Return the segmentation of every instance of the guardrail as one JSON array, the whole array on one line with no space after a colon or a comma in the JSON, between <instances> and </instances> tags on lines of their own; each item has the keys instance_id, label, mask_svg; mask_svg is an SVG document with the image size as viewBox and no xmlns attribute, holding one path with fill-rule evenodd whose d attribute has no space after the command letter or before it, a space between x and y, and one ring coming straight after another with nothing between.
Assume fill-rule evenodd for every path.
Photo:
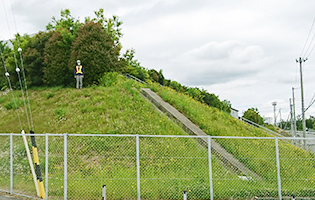
<instances>
[{"instance_id":1,"label":"guardrail","mask_svg":"<svg viewBox=\"0 0 315 200\"><path fill-rule=\"evenodd\" d=\"M284 136L267 128L256 123L243 117L241 117L240 120L243 121L248 124L257 128L258 128L267 133L270 135L278 137L284 137Z\"/></svg>"}]
</instances>

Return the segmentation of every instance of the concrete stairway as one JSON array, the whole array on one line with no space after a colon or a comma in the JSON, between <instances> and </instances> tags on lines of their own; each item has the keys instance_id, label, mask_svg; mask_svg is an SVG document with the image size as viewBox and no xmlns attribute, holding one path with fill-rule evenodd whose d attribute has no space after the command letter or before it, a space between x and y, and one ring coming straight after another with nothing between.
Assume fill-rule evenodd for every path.
<instances>
[{"instance_id":1,"label":"concrete stairway","mask_svg":"<svg viewBox=\"0 0 315 200\"><path fill-rule=\"evenodd\" d=\"M209 136L204 132L181 113L176 109L168 103L166 102L159 96L149 88L142 88L141 93L148 99L160 110L165 113L172 118L177 122L183 127L185 131L192 135L203 136ZM233 155L228 152L218 143L212 139L211 142L211 149L224 164L238 174L243 175L249 176L256 179L260 179L259 175L254 172L248 168L242 163L236 159ZM207 138L200 138L199 141L200 144L207 148L208 144Z\"/></svg>"}]
</instances>

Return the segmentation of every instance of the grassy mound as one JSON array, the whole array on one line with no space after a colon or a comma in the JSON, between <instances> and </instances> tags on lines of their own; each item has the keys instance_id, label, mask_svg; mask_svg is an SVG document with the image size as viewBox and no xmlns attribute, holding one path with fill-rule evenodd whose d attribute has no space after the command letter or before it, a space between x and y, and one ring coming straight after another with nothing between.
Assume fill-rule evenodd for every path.
<instances>
[{"instance_id":1,"label":"grassy mound","mask_svg":"<svg viewBox=\"0 0 315 200\"><path fill-rule=\"evenodd\" d=\"M180 94L169 88L155 85L150 88L157 92L163 99L171 104L188 117L192 121L196 124L206 133L213 136L234 136L257 137L271 137L267 133L247 125L225 113L219 111L218 109L209 107L185 95ZM313 153L303 150L292 144L292 141L279 140L279 146L280 168L282 184L282 188L285 194L299 194L309 196L314 196L315 194L312 189L315 185L315 157ZM228 151L247 166L261 176L264 180L272 182L277 180L276 168L277 169L276 163L275 140L265 139L221 139L215 139Z\"/></svg>"},{"instance_id":2,"label":"grassy mound","mask_svg":"<svg viewBox=\"0 0 315 200\"><path fill-rule=\"evenodd\" d=\"M108 199L136 199L137 194L136 167L136 138L132 136L123 137L119 134L160 135L186 135L182 128L152 106L139 92L140 88L145 86L130 80L119 78L118 83L105 87L91 87L80 90L69 88L34 88L29 91L33 118L36 133L69 133L68 140L68 199L100 199L102 185L106 184L108 188ZM187 190L190 199L209 199L210 193L209 182L207 149L198 144L196 139L188 138L140 137L141 199L182 199L182 191ZM214 195L216 199L240 199L251 198L255 196L272 197L277 197L277 181L275 141L268 139L217 139L218 142L243 163L262 177L262 180L242 180L235 174L227 170L214 154L212 160ZM184 95L167 88L158 86L150 87L155 91L165 100L177 108L207 133L214 136L240 136L265 137L270 135L249 126L214 108L210 108ZM300 149L284 141L279 141L281 175L283 195L314 196L315 163L313 154ZM63 199L63 134L59 136L49 137L49 196L54 199ZM27 184L32 196L35 191L32 186L32 179L29 172L24 146L20 137L14 135L14 189L25 190ZM20 132L20 127L12 98L10 93L0 93L0 111L2 118L0 122L0 132ZM0 136L0 188L7 189L9 182L9 136ZM14 91L18 104L18 110L24 129L29 129L20 92ZM38 136L37 140L42 169L44 169L44 137ZM91 134L117 134L111 137L93 136L85 137L71 136L72 133Z\"/></svg>"}]
</instances>

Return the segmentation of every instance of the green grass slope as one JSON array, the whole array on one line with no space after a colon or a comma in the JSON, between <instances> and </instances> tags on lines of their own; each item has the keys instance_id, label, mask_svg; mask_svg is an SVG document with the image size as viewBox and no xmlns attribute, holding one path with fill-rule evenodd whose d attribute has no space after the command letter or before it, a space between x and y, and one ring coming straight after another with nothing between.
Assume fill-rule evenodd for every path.
<instances>
[{"instance_id":1,"label":"green grass slope","mask_svg":"<svg viewBox=\"0 0 315 200\"><path fill-rule=\"evenodd\" d=\"M109 87L92 87L79 90L68 88L36 88L29 91L33 120L35 127L35 133L69 133L68 140L68 199L100 199L102 185L106 184L108 188L108 198L115 199L136 199L137 194L136 181L136 145L135 137L84 137L71 136L71 133L96 134L186 135L182 128L152 106L139 92L141 85L131 80L121 79L117 85ZM182 191L186 190L190 192L190 196L196 199L204 199L209 197L209 182L207 149L201 147L195 139L181 138L140 138L141 180L141 194L144 199L180 199ZM49 196L53 199L62 199L63 191L63 135L49 137ZM14 188L23 193L34 195L34 189L32 185L32 178L29 172L24 146L20 137L14 135ZM0 100L0 111L1 115L0 128L0 133L19 133L20 127L11 94L7 93L1 93ZM0 142L0 151L3 152L0 157L0 188L5 189L9 184L9 136L2 136ZM233 185L240 189L242 181L236 175L226 170L213 154L212 158L214 179L220 177L229 180L234 180ZM14 91L22 126L27 130L28 126L20 91ZM41 167L45 170L44 137L37 137ZM220 186L222 182L215 185L217 191L216 195L222 197L232 195Z\"/></svg>"},{"instance_id":2,"label":"green grass slope","mask_svg":"<svg viewBox=\"0 0 315 200\"><path fill-rule=\"evenodd\" d=\"M267 133L252 127L232 117L228 114L202 104L187 96L176 92L170 88L154 85L150 88L157 92L163 99L171 104L201 128L206 133L213 136L234 136L257 137L271 137ZM315 196L313 188L315 187L315 157L313 153L301 149L295 146L290 142L279 140L279 146L280 168L282 184L283 194L288 195L294 194L304 196ZM258 174L265 180L269 181L273 180L276 181L276 163L275 140L261 139L216 139L225 149L231 153L248 167Z\"/></svg>"},{"instance_id":3,"label":"green grass slope","mask_svg":"<svg viewBox=\"0 0 315 200\"><path fill-rule=\"evenodd\" d=\"M137 199L136 176L135 137L122 137L118 134L163 135L187 135L182 129L165 115L156 110L140 93L140 88L145 86L130 80L120 79L119 83L110 87L91 87L80 90L69 88L36 88L29 90L33 119L36 133L48 133L117 134L117 137L82 137L68 136L68 199L99 199L102 185L106 184L108 188L108 199ZM182 199L182 191L187 190L191 199L209 199L210 194L207 150L194 139L182 138L140 138L141 188L142 199ZM213 183L215 199L240 199L251 198L255 196L272 197L277 197L277 182L275 148L274 140L220 139L215 139L238 159L261 176L263 180L255 180L243 181L236 175L225 168L215 155L212 155ZM202 104L186 96L164 87L156 86L151 86L163 99L170 103L183 113L207 133L214 136L257 136L264 137L268 135L241 122L226 114ZM295 194L301 196L314 196L315 165L314 155L285 142L280 142L280 158L283 195ZM52 199L62 199L63 187L63 137L60 135L49 138L49 194ZM27 164L24 147L21 138L14 137L15 188L23 189L27 184L30 188L32 183ZM20 132L20 127L10 93L0 93L0 133ZM7 158L9 146L9 136L2 136L0 142L0 172L0 189L8 186L9 161ZM17 98L18 110L24 129L29 130L20 91L13 91ZM37 137L41 165L44 170L44 137Z\"/></svg>"}]
</instances>

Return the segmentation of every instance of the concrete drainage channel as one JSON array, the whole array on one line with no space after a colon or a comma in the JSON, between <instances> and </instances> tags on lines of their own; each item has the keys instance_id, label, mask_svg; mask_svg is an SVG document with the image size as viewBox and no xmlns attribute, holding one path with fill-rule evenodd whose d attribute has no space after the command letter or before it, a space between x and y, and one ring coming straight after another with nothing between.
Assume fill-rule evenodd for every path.
<instances>
[{"instance_id":1,"label":"concrete drainage channel","mask_svg":"<svg viewBox=\"0 0 315 200\"><path fill-rule=\"evenodd\" d=\"M175 108L165 101L158 95L149 88L142 88L141 93L148 99L160 110L165 113L171 118L172 118L182 126L185 131L192 135L202 136L206 136L208 135L204 132L181 113ZM228 152L218 143L211 138L211 149L224 164L224 165L241 175L245 175L256 179L261 179L261 177L254 172L248 168L242 163L236 159L233 155ZM206 138L200 138L199 143L205 147L207 147L208 143Z\"/></svg>"}]
</instances>

